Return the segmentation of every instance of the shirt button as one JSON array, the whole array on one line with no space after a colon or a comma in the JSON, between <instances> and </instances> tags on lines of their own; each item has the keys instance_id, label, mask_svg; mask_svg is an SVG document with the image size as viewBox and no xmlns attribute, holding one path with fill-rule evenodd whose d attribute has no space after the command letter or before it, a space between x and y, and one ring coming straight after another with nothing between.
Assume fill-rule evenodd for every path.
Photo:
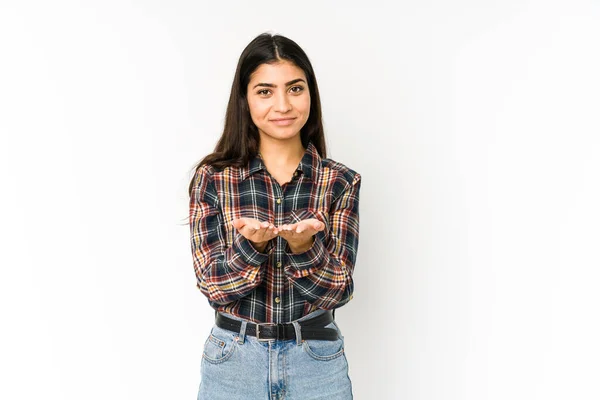
<instances>
[{"instance_id":1,"label":"shirt button","mask_svg":"<svg viewBox=\"0 0 600 400\"><path fill-rule=\"evenodd\" d=\"M281 262L277 262L276 266L277 268L281 268L282 264Z\"/></svg>"},{"instance_id":2,"label":"shirt button","mask_svg":"<svg viewBox=\"0 0 600 400\"><path fill-rule=\"evenodd\" d=\"M296 170L293 175L296 177L297 175L298 177L298 173Z\"/></svg>"},{"instance_id":3,"label":"shirt button","mask_svg":"<svg viewBox=\"0 0 600 400\"><path fill-rule=\"evenodd\" d=\"M281 203L281 199L279 198L276 200L277 204L280 204Z\"/></svg>"},{"instance_id":4,"label":"shirt button","mask_svg":"<svg viewBox=\"0 0 600 400\"><path fill-rule=\"evenodd\" d=\"M276 303L280 303L280 298L278 297L276 297L275 300Z\"/></svg>"}]
</instances>

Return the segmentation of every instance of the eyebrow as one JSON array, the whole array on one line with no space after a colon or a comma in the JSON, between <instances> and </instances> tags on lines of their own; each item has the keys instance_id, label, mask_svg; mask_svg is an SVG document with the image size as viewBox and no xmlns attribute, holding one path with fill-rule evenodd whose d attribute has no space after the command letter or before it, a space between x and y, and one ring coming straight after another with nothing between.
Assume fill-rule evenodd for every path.
<instances>
[{"instance_id":1,"label":"eyebrow","mask_svg":"<svg viewBox=\"0 0 600 400\"><path fill-rule=\"evenodd\" d=\"M277 87L277 85L269 83L257 83L253 88L253 89L259 86L261 86L275 88ZM288 86L298 82L302 82L307 83L303 80L305 79L297 78L299 79L295 79L286 83L285 86Z\"/></svg>"}]
</instances>

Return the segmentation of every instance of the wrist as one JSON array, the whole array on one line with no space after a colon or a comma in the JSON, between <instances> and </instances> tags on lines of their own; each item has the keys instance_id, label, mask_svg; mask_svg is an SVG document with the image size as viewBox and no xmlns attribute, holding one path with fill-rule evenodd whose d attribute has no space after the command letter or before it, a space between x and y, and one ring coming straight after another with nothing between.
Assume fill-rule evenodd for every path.
<instances>
[{"instance_id":1,"label":"wrist","mask_svg":"<svg viewBox=\"0 0 600 400\"><path fill-rule=\"evenodd\" d=\"M308 241L302 242L300 243L288 242L289 247L292 253L302 253L308 251L312 246L314 242L315 238L313 235Z\"/></svg>"},{"instance_id":2,"label":"wrist","mask_svg":"<svg viewBox=\"0 0 600 400\"><path fill-rule=\"evenodd\" d=\"M268 243L268 241L262 242L256 242L250 241L252 245L257 251L263 253Z\"/></svg>"}]
</instances>

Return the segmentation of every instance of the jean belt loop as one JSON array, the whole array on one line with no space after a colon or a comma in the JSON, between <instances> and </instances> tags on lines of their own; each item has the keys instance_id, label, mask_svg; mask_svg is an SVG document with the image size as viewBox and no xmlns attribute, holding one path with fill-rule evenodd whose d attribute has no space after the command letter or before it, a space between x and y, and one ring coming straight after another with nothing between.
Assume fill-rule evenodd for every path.
<instances>
[{"instance_id":1,"label":"jean belt loop","mask_svg":"<svg viewBox=\"0 0 600 400\"><path fill-rule=\"evenodd\" d=\"M301 328L298 322L297 321L293 321L291 322L293 326L295 331L297 344L298 346L301 345L302 341Z\"/></svg>"},{"instance_id":2,"label":"jean belt loop","mask_svg":"<svg viewBox=\"0 0 600 400\"><path fill-rule=\"evenodd\" d=\"M240 344L244 344L245 340L246 333L247 321L246 320L242 320L240 329L238 341L236 341Z\"/></svg>"}]
</instances>

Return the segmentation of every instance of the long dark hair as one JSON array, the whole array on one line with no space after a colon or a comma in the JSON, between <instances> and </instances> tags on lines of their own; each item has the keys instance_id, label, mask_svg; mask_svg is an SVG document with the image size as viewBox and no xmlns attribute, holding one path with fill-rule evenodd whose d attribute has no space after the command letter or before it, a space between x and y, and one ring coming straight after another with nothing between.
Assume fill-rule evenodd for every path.
<instances>
[{"instance_id":1,"label":"long dark hair","mask_svg":"<svg viewBox=\"0 0 600 400\"><path fill-rule=\"evenodd\" d=\"M213 152L204 157L195 167L196 172L202 165L208 164L220 169L230 166L240 167L246 165L250 159L258 154L260 137L257 128L251 119L247 99L247 87L253 72L262 64L270 64L285 60L291 62L304 71L306 77L311 100L309 118L301 130L301 144L306 148L309 142L313 144L322 158L327 158L326 146L322 121L321 106L317 82L312 66L305 52L292 40L283 36L264 33L258 36L249 43L243 51L238 62L227 107L223 132ZM194 178L192 178L188 191L190 195L193 188Z\"/></svg>"}]
</instances>

